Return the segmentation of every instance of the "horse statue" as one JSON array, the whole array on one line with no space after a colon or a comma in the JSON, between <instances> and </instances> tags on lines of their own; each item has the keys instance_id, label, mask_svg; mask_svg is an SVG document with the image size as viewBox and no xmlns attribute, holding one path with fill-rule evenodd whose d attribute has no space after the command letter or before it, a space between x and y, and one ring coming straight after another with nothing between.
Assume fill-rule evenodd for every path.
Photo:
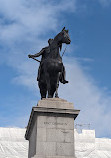
<instances>
[{"instance_id":1,"label":"horse statue","mask_svg":"<svg viewBox=\"0 0 111 158\"><path fill-rule=\"evenodd\" d=\"M65 80L65 68L62 61L62 57L60 56L60 52L63 43L68 44L70 44L71 41L68 32L69 31L64 29L66 28L64 27L61 32L56 35L54 39L50 39L48 40L49 46L44 48L38 53L34 54L36 55L30 55L29 53L28 57L31 58L35 59L35 57L40 57L38 56L42 55L42 58L40 62L40 66L38 72L38 76L37 81L38 79L38 85L40 89L41 99L44 98L49 97L47 98L53 98L55 92L57 98L58 96L57 90L59 85L59 81L64 84L69 82ZM47 95L48 93L48 96Z\"/></svg>"}]
</instances>

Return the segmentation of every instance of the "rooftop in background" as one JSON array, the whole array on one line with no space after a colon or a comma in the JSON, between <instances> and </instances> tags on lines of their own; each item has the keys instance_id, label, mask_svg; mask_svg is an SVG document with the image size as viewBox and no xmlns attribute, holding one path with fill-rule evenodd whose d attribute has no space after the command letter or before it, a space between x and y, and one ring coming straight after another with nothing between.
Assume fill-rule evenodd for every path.
<instances>
[{"instance_id":1,"label":"rooftop in background","mask_svg":"<svg viewBox=\"0 0 111 158\"><path fill-rule=\"evenodd\" d=\"M82 133L78 133L76 129L75 131L75 141L76 157L79 158L95 158L93 157L100 158L107 158L111 157L111 139L103 138L96 138L95 135L95 130L82 130ZM24 137L26 129L22 128L4 128L0 127L0 157L3 158L7 157L12 158L27 158L28 156L28 141L26 141Z\"/></svg>"}]
</instances>

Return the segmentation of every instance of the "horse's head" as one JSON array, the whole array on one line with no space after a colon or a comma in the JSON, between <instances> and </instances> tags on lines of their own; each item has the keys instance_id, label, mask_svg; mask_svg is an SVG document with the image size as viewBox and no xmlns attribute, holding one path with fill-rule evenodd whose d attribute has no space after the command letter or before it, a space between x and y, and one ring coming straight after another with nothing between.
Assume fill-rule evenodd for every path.
<instances>
[{"instance_id":1,"label":"horse's head","mask_svg":"<svg viewBox=\"0 0 111 158\"><path fill-rule=\"evenodd\" d=\"M65 30L65 26L60 33L55 37L58 41L58 42L63 43L70 44L71 41L68 33L68 30Z\"/></svg>"}]
</instances>

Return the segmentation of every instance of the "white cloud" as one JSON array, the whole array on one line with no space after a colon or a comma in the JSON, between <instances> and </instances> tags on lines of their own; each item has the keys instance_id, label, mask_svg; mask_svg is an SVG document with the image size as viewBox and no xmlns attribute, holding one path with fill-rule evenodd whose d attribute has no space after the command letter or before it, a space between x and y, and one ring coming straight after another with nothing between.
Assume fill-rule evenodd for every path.
<instances>
[{"instance_id":1,"label":"white cloud","mask_svg":"<svg viewBox=\"0 0 111 158\"><path fill-rule=\"evenodd\" d=\"M6 1L8 0L0 0L0 45L2 45L2 58L0 58L0 63L4 63L3 62L12 67L18 72L18 76L13 80L17 83L26 84L24 85L29 85L29 79L33 78L32 77L32 73L35 72L36 66L37 63L32 63L31 59L28 59L27 55L30 53L35 53L41 49L43 47L47 45L47 41L50 36L48 37L47 35L49 31L53 31L56 32L58 28L62 23L65 19L59 21L60 15L61 13L66 11L70 12L74 12L75 10L75 0L70 1L66 0L61 0L57 2L51 1L49 0L47 4L45 0L13 0ZM61 29L63 28L59 28L59 30Z\"/></svg>"},{"instance_id":2,"label":"white cloud","mask_svg":"<svg viewBox=\"0 0 111 158\"><path fill-rule=\"evenodd\" d=\"M111 127L109 124L109 123L111 120L111 108L109 107L111 103L111 97L107 95L107 94L104 90L104 89L99 88L94 81L89 75L84 72L84 68L81 67L75 59L71 58L71 59L67 57L66 59L65 57L65 62L67 74L67 78L69 79L69 84L65 85L61 85L60 92L60 96L62 96L62 98L66 98L68 101L73 102L76 109L80 109L81 110L80 114L77 119L78 124L79 123L88 124L90 123L91 124L91 128L96 130L96 135L99 136L105 136L110 135L111 137Z\"/></svg>"},{"instance_id":3,"label":"white cloud","mask_svg":"<svg viewBox=\"0 0 111 158\"><path fill-rule=\"evenodd\" d=\"M9 65L18 70L16 71L22 72L26 75L24 66L29 64L26 63L29 63L27 56L30 52L35 53L36 51L40 51L41 48L47 45L47 41L50 37L50 34L49 37L47 35L49 31L54 31L55 33L58 29L60 30L59 26L61 25L64 20L59 20L60 16L61 13L66 11L71 12L75 11L75 0L70 1L66 0L60 0L59 2L49 1L47 4L45 0L14 0L0 0L0 44L3 48L1 52L3 57L2 60L0 57L0 62L3 63L3 61ZM31 65L27 67L29 67L29 71L31 71L32 70Z\"/></svg>"},{"instance_id":4,"label":"white cloud","mask_svg":"<svg viewBox=\"0 0 111 158\"><path fill-rule=\"evenodd\" d=\"M20 40L21 36L24 40L24 34L26 38L27 37L30 36L38 38L37 36L42 34L42 35L47 33L47 31L57 29L59 21L58 22L58 17L60 14L62 12L70 10L71 11L75 11L75 3L74 5L75 0L71 1L66 0L64 1L62 0L57 3L54 4L53 2L49 1L49 3L44 2L46 1L38 0L39 1L34 0L30 1L31 0L25 1L27 0L15 0L17 1L12 0L6 1L8 0L0 0L0 12L2 16L0 28L0 32L1 36L0 39L3 40L13 41Z\"/></svg>"},{"instance_id":5,"label":"white cloud","mask_svg":"<svg viewBox=\"0 0 111 158\"><path fill-rule=\"evenodd\" d=\"M104 7L106 7L110 5L111 4L111 0L99 0L100 4Z\"/></svg>"}]
</instances>

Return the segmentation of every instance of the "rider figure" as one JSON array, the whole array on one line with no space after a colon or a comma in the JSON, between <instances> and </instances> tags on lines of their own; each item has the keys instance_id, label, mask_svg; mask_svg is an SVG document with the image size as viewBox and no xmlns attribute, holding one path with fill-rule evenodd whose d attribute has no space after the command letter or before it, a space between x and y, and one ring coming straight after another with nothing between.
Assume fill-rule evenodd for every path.
<instances>
[{"instance_id":1,"label":"rider figure","mask_svg":"<svg viewBox=\"0 0 111 158\"><path fill-rule=\"evenodd\" d=\"M53 40L54 39L49 39L48 42L49 46L46 47L41 50L40 52L33 55L30 55L29 53L28 57L31 58L38 57L42 55L41 62L40 60L40 65L38 71L37 81L40 81L41 67L42 64L44 60L46 60L48 58L50 51L50 45L52 44ZM65 80L65 68L63 64L63 68L62 72L59 77L60 82L64 84L69 82Z\"/></svg>"}]
</instances>

